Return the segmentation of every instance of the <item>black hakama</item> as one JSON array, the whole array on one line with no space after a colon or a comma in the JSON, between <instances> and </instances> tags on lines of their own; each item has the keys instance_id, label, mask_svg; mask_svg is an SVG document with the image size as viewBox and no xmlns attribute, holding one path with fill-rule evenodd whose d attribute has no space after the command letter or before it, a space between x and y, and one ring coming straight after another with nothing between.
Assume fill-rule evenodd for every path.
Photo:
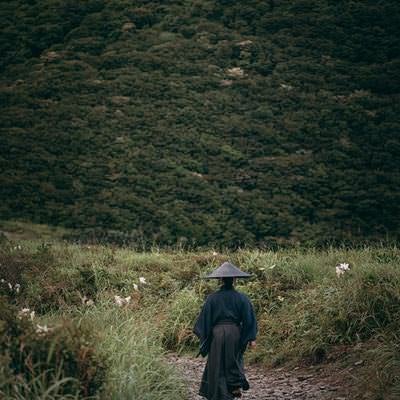
<instances>
[{"instance_id":1,"label":"black hakama","mask_svg":"<svg viewBox=\"0 0 400 400\"><path fill-rule=\"evenodd\" d=\"M235 389L241 388L247 390L249 385L245 377L243 366L243 358L240 349L240 328L237 324L229 322L223 322L213 327L213 337L211 344L206 366L203 375L199 394L209 400L229 400L233 399L231 392Z\"/></svg>"},{"instance_id":2,"label":"black hakama","mask_svg":"<svg viewBox=\"0 0 400 400\"><path fill-rule=\"evenodd\" d=\"M245 390L249 389L249 385L246 379L243 366L243 354L249 341L255 340L257 330L257 326L253 308L247 296L233 289L223 288L209 296L196 322L194 331L201 341L200 353L204 356L208 354L207 364L204 371L199 394L209 400L233 400L232 390L239 388Z\"/></svg>"}]
</instances>

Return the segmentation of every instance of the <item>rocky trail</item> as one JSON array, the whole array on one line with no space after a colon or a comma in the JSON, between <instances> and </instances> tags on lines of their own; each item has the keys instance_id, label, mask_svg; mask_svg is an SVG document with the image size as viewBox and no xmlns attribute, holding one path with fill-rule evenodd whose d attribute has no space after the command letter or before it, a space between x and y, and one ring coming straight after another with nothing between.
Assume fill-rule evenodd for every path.
<instances>
[{"instance_id":1,"label":"rocky trail","mask_svg":"<svg viewBox=\"0 0 400 400\"><path fill-rule=\"evenodd\" d=\"M249 391L243 393L242 399L247 400L337 400L347 400L350 398L343 394L344 389L339 380L332 379L332 374L325 370L321 370L321 367L296 368L290 371L282 368L274 369L268 369L258 366L247 366L246 371L246 375L250 383L251 387ZM197 392L205 363L205 359L185 356L169 355L168 360L175 365L182 374L187 383L189 394L188 400L205 400L197 394Z\"/></svg>"}]
</instances>

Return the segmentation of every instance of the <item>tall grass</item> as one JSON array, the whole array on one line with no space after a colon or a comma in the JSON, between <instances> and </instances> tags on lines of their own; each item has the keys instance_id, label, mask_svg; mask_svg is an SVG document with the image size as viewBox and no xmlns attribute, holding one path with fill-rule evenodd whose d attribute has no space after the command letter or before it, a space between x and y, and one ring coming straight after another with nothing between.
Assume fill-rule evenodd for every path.
<instances>
[{"instance_id":1,"label":"tall grass","mask_svg":"<svg viewBox=\"0 0 400 400\"><path fill-rule=\"evenodd\" d=\"M337 346L345 346L348 351L361 347L363 359L368 360L359 371L354 383L368 382L370 398L395 398L400 390L399 381L395 372L400 363L398 335L400 328L400 251L395 247L367 247L358 249L334 248L325 250L297 249L272 251L242 250L230 253L170 251L137 252L127 249L98 246L79 246L56 242L46 247L34 241L7 244L1 253L4 276L21 280L22 288L20 297L14 297L10 300L19 306L37 307L43 318L56 319L61 315L70 318L78 324L86 323L102 337L96 344L97 350L107 358L105 397L113 399L136 398L147 400L184 398L182 383L171 368L163 362L163 349L177 351L192 351L197 344L192 332L193 323L207 294L218 288L218 282L202 280L202 277L227 259L253 275L253 279L237 282L237 288L249 295L255 307L259 324L258 350L252 353L248 360L273 365L301 360L315 363L328 361ZM339 278L335 273L335 266L341 262L351 263L352 270ZM119 309L114 303L114 295L131 296L130 305ZM83 302L83 298L90 298L95 304L89 307ZM5 266L10 259L10 272ZM140 278L145 278L146 284L140 283Z\"/></svg>"},{"instance_id":2,"label":"tall grass","mask_svg":"<svg viewBox=\"0 0 400 400\"><path fill-rule=\"evenodd\" d=\"M80 394L78 389L75 390L75 394L65 394L64 390L64 386L72 383L75 387L77 381L70 377L63 377L62 367L60 366L50 383L47 377L48 373L47 371L38 374L30 379L27 379L21 376L18 380L13 380L13 385L9 385L9 381L0 375L0 394L4 399L13 400L26 400L30 399L35 400L78 400L83 398ZM85 400L90 400L90 397L85 397Z\"/></svg>"},{"instance_id":3,"label":"tall grass","mask_svg":"<svg viewBox=\"0 0 400 400\"><path fill-rule=\"evenodd\" d=\"M101 332L101 339L98 345L98 349L107 358L108 370L104 399L127 400L137 399L146 400L185 399L185 386L173 368L163 359L164 353L160 340L160 333L155 326L155 315L149 310L133 313L128 309L116 309L106 304L86 311L80 318L84 319L94 330Z\"/></svg>"},{"instance_id":4,"label":"tall grass","mask_svg":"<svg viewBox=\"0 0 400 400\"><path fill-rule=\"evenodd\" d=\"M362 371L356 379L356 384L360 389L370 393L377 399L388 400L396 400L400 398L400 333L398 329L393 329L392 331L379 334L374 338L365 354L366 363Z\"/></svg>"},{"instance_id":5,"label":"tall grass","mask_svg":"<svg viewBox=\"0 0 400 400\"><path fill-rule=\"evenodd\" d=\"M192 289L183 289L183 290L175 292L169 301L168 312L165 316L162 326L162 333L163 343L165 347L173 350L179 353L186 349L194 348L197 344L196 338L193 332L193 322L202 304L202 298Z\"/></svg>"}]
</instances>

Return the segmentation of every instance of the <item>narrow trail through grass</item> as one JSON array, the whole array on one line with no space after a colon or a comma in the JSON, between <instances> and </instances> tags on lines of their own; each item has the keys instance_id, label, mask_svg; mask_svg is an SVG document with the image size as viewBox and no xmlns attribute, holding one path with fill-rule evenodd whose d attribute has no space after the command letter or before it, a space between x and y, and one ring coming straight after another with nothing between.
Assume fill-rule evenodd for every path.
<instances>
[{"instance_id":1,"label":"narrow trail through grass","mask_svg":"<svg viewBox=\"0 0 400 400\"><path fill-rule=\"evenodd\" d=\"M271 369L267 369L261 366L251 365L246 368L246 374L251 386L250 390L243 393L242 400L343 400L348 399L341 381L344 379L344 374L348 371L338 371L326 366L296 367L292 370L281 368ZM176 366L186 384L188 392L188 396L187 400L205 400L197 394L206 359L186 356L179 356L175 354L169 354L167 357L168 362Z\"/></svg>"},{"instance_id":2,"label":"narrow trail through grass","mask_svg":"<svg viewBox=\"0 0 400 400\"><path fill-rule=\"evenodd\" d=\"M25 392L32 391L33 383L52 367L54 372L35 392L42 393L65 378L74 378L75 385L61 386L53 399L68 395L99 399L186 400L186 387L192 392L190 400L196 399L204 360L180 357L175 362L182 372L178 374L162 361L164 352L191 354L199 347L192 330L195 319L208 295L218 289L218 283L200 279L223 262L229 260L254 276L249 281L236 283L237 289L250 297L256 311L259 330L256 350L247 354L248 375L253 387L243 398L248 399L396 400L400 398L400 381L398 373L400 362L400 272L400 253L397 247L380 247L356 249L284 249L277 251L244 250L228 253L205 250L201 252L167 251L138 252L127 248L72 245L64 242L5 241L0 249L0 364L8 367L0 372L0 397L14 399L27 398ZM341 263L351 264L351 270L337 277L336 266ZM26 368L31 359L37 361L35 370ZM26 375L22 384L20 378L22 368ZM50 343L58 350L49 352ZM60 365L65 369L57 373Z\"/></svg>"}]
</instances>

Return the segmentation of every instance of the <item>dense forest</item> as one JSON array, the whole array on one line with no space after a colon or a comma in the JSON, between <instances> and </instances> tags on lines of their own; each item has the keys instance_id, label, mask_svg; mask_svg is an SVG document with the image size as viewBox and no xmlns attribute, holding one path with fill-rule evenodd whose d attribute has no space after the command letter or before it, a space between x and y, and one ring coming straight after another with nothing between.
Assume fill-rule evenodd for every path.
<instances>
[{"instance_id":1,"label":"dense forest","mask_svg":"<svg viewBox=\"0 0 400 400\"><path fill-rule=\"evenodd\" d=\"M96 236L131 242L227 246L315 243L392 239L400 238L400 120L400 3L396 0L161 0L11 0L0 3L2 30L0 41L0 124L0 219L19 219L71 228L82 237Z\"/></svg>"}]
</instances>

